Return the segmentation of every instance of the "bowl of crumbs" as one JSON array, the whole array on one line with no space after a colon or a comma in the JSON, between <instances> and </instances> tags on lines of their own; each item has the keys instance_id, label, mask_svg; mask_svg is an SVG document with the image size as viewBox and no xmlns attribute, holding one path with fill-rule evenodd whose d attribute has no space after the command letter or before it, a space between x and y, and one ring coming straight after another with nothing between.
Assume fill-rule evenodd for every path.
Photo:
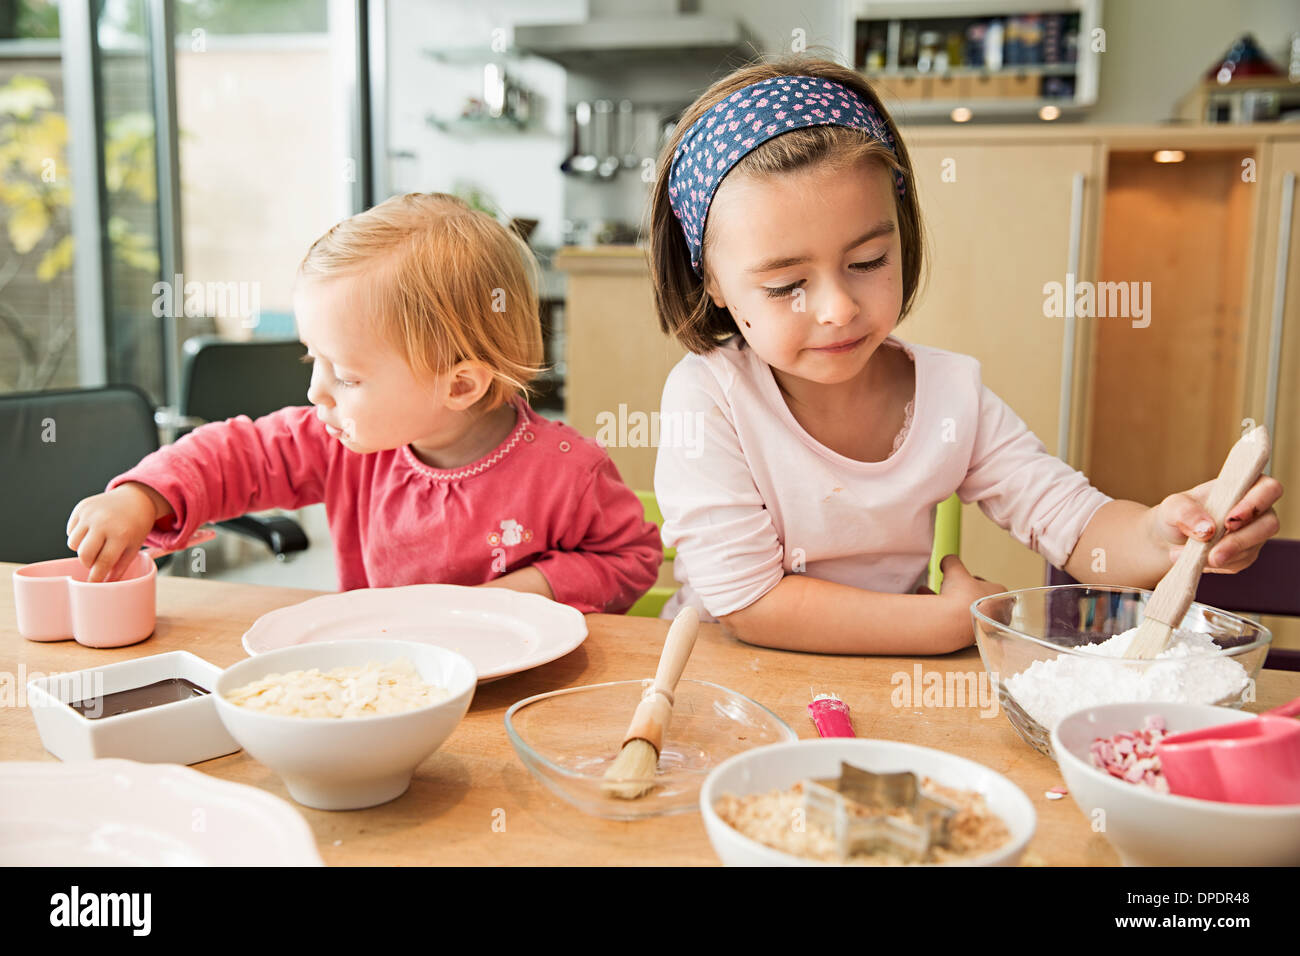
<instances>
[{"instance_id":1,"label":"bowl of crumbs","mask_svg":"<svg viewBox=\"0 0 1300 956\"><path fill-rule=\"evenodd\" d=\"M436 646L397 640L344 640L292 646L260 654L227 668L216 681L214 696L219 716L233 738L253 757L281 776L292 798L304 806L328 810L360 809L392 800L407 791L416 768L450 736L470 706L478 677L472 663L460 654Z\"/></svg>"},{"instance_id":2,"label":"bowl of crumbs","mask_svg":"<svg viewBox=\"0 0 1300 956\"><path fill-rule=\"evenodd\" d=\"M1160 763L1159 745L1166 736L1251 719L1254 715L1227 708L1197 704L1145 702L1103 705L1081 709L1063 718L1052 731L1053 750L1072 798L1097 831L1103 834L1127 866L1300 866L1300 804L1246 804L1203 799L1171 793Z\"/></svg>"},{"instance_id":3,"label":"bowl of crumbs","mask_svg":"<svg viewBox=\"0 0 1300 956\"><path fill-rule=\"evenodd\" d=\"M1240 708L1254 688L1254 680L1267 654L1271 638L1270 630L1244 617L1193 602L1162 653L1150 660L1127 660L1123 654L1140 626L1152 591L1135 588L1091 585L1066 585L1015 590L985 597L971 604L977 645L1003 711L1019 735L1039 752L1052 757L1050 730L1067 714L1088 707L1127 702L1188 703Z\"/></svg>"},{"instance_id":4,"label":"bowl of crumbs","mask_svg":"<svg viewBox=\"0 0 1300 956\"><path fill-rule=\"evenodd\" d=\"M1036 828L1036 815L1030 800L1012 781L979 763L941 751L901 742L858 738L832 738L771 745L749 751L720 764L705 782L700 795L700 805L710 843L725 866L1008 866L1017 864Z\"/></svg>"}]
</instances>

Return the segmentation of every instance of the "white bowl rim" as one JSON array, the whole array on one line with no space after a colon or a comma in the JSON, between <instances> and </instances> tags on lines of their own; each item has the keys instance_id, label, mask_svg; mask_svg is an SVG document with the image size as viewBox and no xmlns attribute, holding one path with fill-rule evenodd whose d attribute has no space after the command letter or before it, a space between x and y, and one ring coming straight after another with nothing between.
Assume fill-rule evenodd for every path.
<instances>
[{"instance_id":1,"label":"white bowl rim","mask_svg":"<svg viewBox=\"0 0 1300 956\"><path fill-rule=\"evenodd\" d=\"M1041 591L1083 588L1116 593L1131 593L1153 595L1153 591L1141 588L1115 585L1094 585L1078 583L1074 584L1040 586L1029 588L1014 589L982 597L971 602L969 610L973 616L997 629L1008 631L1018 638L1059 653L1065 653L1091 660L1104 660L1111 659L1104 656L1052 643L1015 630L1006 625L994 620L978 610L977 605L988 600ZM1243 623L1262 632L1260 636L1252 643L1230 648L1220 648L1222 656L1238 656L1271 644L1273 634L1269 628L1241 615L1199 602L1193 601L1189 606L1189 611L1193 608L1203 608ZM1122 658L1113 658L1117 660L1129 660L1133 663L1150 664L1155 660L1139 661Z\"/></svg>"},{"instance_id":2,"label":"white bowl rim","mask_svg":"<svg viewBox=\"0 0 1300 956\"><path fill-rule=\"evenodd\" d=\"M591 774L580 773L557 765L526 742L514 726L512 719L515 713L526 705L548 698L561 696L576 692L631 684L648 685L653 683L653 679L646 678L608 682L564 688L535 695L516 702L507 709L504 720L508 736L513 746L522 746L552 770L566 777L586 781L594 779ZM742 698L766 714L789 734L789 740L782 743L798 742L797 734L784 720L764 705L736 690L708 681L682 677L678 684L688 683L718 689ZM673 773L706 777L728 761L723 763L706 770L678 770ZM744 751L726 759L731 760L750 751Z\"/></svg>"},{"instance_id":3,"label":"white bowl rim","mask_svg":"<svg viewBox=\"0 0 1300 956\"><path fill-rule=\"evenodd\" d=\"M815 860L790 854L752 839L722 820L714 809L714 775L719 774L732 763L738 763L743 758L755 759L753 754L797 747L829 749L856 740L874 744L881 743L932 752L954 760L970 764L1003 780L1023 799L1028 813L1028 829L1023 839L1009 843L979 856L931 864L918 864L924 866L978 867L1004 856L1020 857L1037 831L1037 813L1032 802L1020 787L1008 777L978 762L937 748L882 738L820 738L800 739L792 742L766 745L737 754L715 767L701 789L699 803L701 814L719 826L724 827L754 849L772 857L771 863L794 862L801 866L841 867L848 864Z\"/></svg>"},{"instance_id":4,"label":"white bowl rim","mask_svg":"<svg viewBox=\"0 0 1300 956\"><path fill-rule=\"evenodd\" d=\"M214 682L212 692L217 708L229 708L233 712L284 727L350 725L357 723L376 724L389 723L456 704L468 693L472 694L477 685L477 673L473 663L459 653L437 645L393 639L350 639L289 646L247 657L224 669ZM225 698L226 688L223 684L232 671L251 662L275 661L275 655L290 656L303 653L305 648L315 649L337 647L341 645L370 648L381 646L393 646L416 648L422 653L440 654L465 667L470 675L465 687L447 687L449 696L440 701L397 713L347 717L305 717L271 714L236 705Z\"/></svg>"},{"instance_id":5,"label":"white bowl rim","mask_svg":"<svg viewBox=\"0 0 1300 956\"><path fill-rule=\"evenodd\" d=\"M1065 758L1073 765L1080 767L1113 788L1114 792L1128 794L1153 806L1178 807L1239 817L1265 820L1291 817L1300 812L1300 804L1241 804L1163 793L1141 786L1120 781L1080 758L1062 744L1058 731L1066 722L1090 713L1116 708L1148 705L1153 708L1173 705L1201 710L1223 711L1231 715L1224 724L1249 719L1257 715L1234 709L1211 705L1180 702L1123 702L1098 705L1071 712L1061 719L1051 731L1051 742L1058 764Z\"/></svg>"}]
</instances>

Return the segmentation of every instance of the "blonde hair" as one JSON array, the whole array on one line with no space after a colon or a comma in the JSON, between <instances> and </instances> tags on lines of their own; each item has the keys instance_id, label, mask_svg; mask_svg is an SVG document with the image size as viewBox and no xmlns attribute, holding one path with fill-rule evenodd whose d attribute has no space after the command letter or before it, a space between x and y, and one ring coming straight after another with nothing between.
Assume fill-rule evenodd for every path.
<instances>
[{"instance_id":1,"label":"blonde hair","mask_svg":"<svg viewBox=\"0 0 1300 956\"><path fill-rule=\"evenodd\" d=\"M894 123L875 92L858 73L832 61L804 56L787 56L741 68L711 86L683 114L660 157L650 207L650 257L656 307L661 328L693 353L709 352L738 330L730 313L714 303L706 291L704 279L691 268L689 248L669 202L668 185L672 156L689 128L713 106L739 90L766 79L784 76L811 76L839 82L875 108L890 129L897 153L859 129L834 126L817 126L795 129L767 141L742 158L728 175L745 174L767 177L827 162L840 169L869 159L903 175L905 191L896 201L902 260L903 298L899 321L908 314L920 285L923 266L923 229L910 158ZM701 257L701 274L708 275L708 222Z\"/></svg>"},{"instance_id":2,"label":"blonde hair","mask_svg":"<svg viewBox=\"0 0 1300 956\"><path fill-rule=\"evenodd\" d=\"M543 349L537 294L537 265L530 249L517 234L452 195L413 193L394 197L337 224L313 243L298 268L300 279L355 277L365 280L362 296L369 317L415 370L440 375L461 361L480 361L493 372L493 380L482 400L489 411L518 394L527 396L530 382L541 372Z\"/></svg>"}]
</instances>

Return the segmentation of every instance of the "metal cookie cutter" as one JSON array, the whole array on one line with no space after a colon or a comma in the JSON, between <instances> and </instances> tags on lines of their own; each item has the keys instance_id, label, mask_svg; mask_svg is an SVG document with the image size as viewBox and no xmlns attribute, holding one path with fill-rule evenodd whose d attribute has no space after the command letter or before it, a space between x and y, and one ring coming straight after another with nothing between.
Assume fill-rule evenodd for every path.
<instances>
[{"instance_id":1,"label":"metal cookie cutter","mask_svg":"<svg viewBox=\"0 0 1300 956\"><path fill-rule=\"evenodd\" d=\"M877 773L842 762L840 777L804 781L804 804L805 818L833 834L840 859L848 859L854 852L870 852L887 847L908 860L923 859L932 846L946 846L949 842L951 821L959 807L922 789L914 772ZM915 823L889 814L898 807L910 810Z\"/></svg>"}]
</instances>

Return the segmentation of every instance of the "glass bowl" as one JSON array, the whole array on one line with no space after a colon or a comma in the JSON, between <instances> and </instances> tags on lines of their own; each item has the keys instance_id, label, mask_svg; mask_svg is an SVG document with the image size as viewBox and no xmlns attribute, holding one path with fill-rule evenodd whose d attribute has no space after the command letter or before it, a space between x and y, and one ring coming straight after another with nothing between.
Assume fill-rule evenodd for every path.
<instances>
[{"instance_id":1,"label":"glass bowl","mask_svg":"<svg viewBox=\"0 0 1300 956\"><path fill-rule=\"evenodd\" d=\"M1152 591L1135 588L1075 584L1023 589L990 596L972 603L971 609L978 648L1003 710L1017 732L1037 751L1052 757L1050 727L1069 711L1105 704L1130 702L1134 699L1115 684L1116 667L1144 671L1144 701L1171 701L1239 707L1254 698L1254 680L1266 657L1271 636L1268 629L1248 619L1202 604L1192 603L1178 628L1209 634L1222 653L1236 661L1243 670L1240 688L1224 696L1208 700L1183 684L1184 678L1197 676L1187 669L1216 658L1195 656L1170 660L1128 661L1081 651L1079 647L1100 642L1140 624ZM1089 672L1085 685L1078 682L1073 706L1065 693L1055 703L1021 706L1007 684L1037 663L1063 657L1077 658L1071 665Z\"/></svg>"},{"instance_id":2,"label":"glass bowl","mask_svg":"<svg viewBox=\"0 0 1300 956\"><path fill-rule=\"evenodd\" d=\"M683 678L677 686L673 711L651 791L636 801L607 796L602 789L604 771L618 756L624 734L649 680L621 681L566 689L530 697L511 705L504 718L510 741L524 765L555 794L589 814L623 821L696 810L701 786L712 769L730 757L754 747L797 740L795 732L771 711L740 693L708 682Z\"/></svg>"}]
</instances>

